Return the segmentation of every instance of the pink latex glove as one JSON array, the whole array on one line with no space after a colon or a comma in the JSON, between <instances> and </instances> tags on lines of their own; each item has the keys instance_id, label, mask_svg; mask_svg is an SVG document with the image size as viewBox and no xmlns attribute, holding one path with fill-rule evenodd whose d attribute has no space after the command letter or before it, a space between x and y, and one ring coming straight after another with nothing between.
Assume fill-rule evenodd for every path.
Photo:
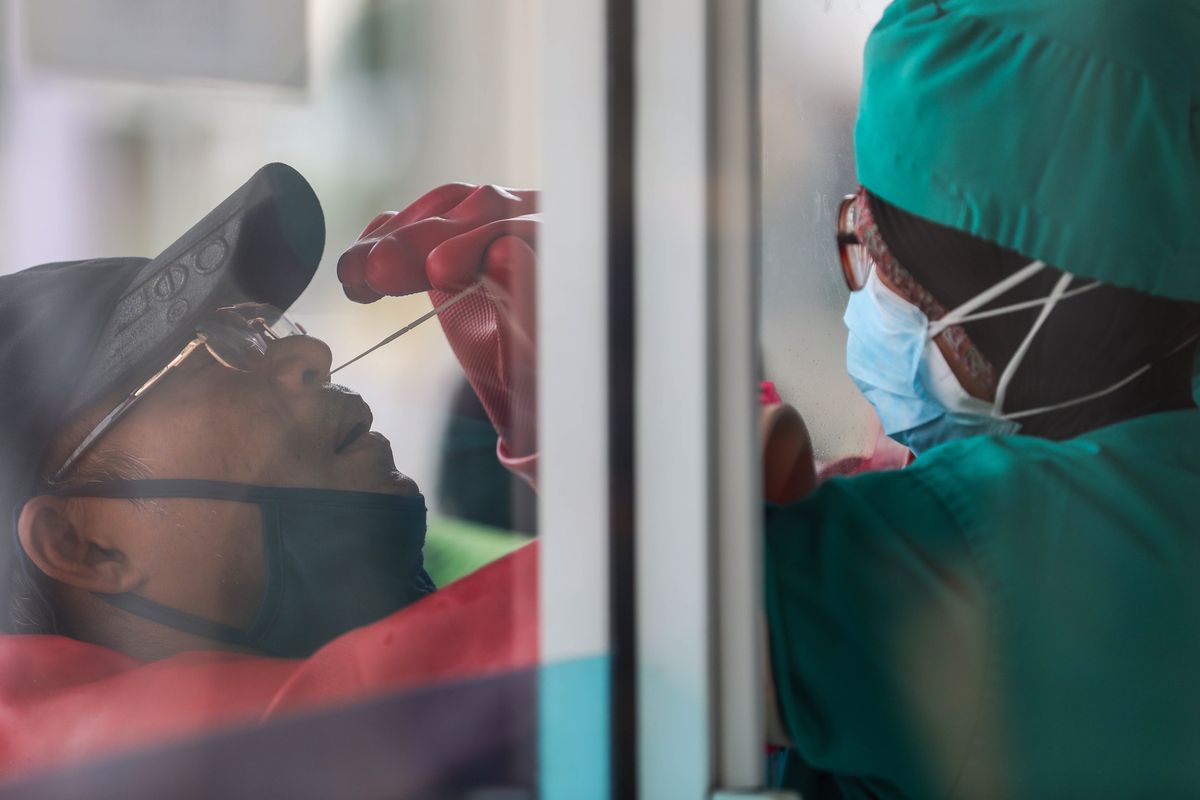
<instances>
[{"instance_id":1,"label":"pink latex glove","mask_svg":"<svg viewBox=\"0 0 1200 800\"><path fill-rule=\"evenodd\" d=\"M498 453L504 464L533 482L536 477L536 241L541 219L536 215L538 192L449 183L433 189L399 212L386 212L376 217L338 261L338 276L349 299L369 304L384 295L400 296L427 290L435 307L482 278L483 286L438 317L452 349L499 435Z\"/></svg>"}]
</instances>

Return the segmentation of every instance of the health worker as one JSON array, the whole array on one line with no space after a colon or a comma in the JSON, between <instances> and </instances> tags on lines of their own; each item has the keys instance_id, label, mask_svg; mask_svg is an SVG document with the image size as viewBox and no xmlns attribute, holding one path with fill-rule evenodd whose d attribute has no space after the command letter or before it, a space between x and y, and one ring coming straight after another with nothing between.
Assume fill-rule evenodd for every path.
<instances>
[{"instance_id":1,"label":"health worker","mask_svg":"<svg viewBox=\"0 0 1200 800\"><path fill-rule=\"evenodd\" d=\"M1200 797L1200 516L1200 417L1192 397L1192 367L1200 325L1200 261L1195 243L1200 199L1200 2L1165 0L900 0L889 7L867 43L855 147L860 190L842 204L836 235L849 290L847 368L890 436L918 454L908 469L828 481L804 501L768 511L765 564L771 663L782 726L794 748L784 779L806 797Z\"/></svg>"},{"instance_id":2,"label":"health worker","mask_svg":"<svg viewBox=\"0 0 1200 800\"><path fill-rule=\"evenodd\" d=\"M1192 396L1192 369L1200 327L1200 48L1200 1L1189 0L897 0L868 39L856 142L859 189L841 205L835 232L847 285L847 371L873 405L885 432L918 456L907 469L828 479L805 498L766 509L765 602L773 692L768 704L790 749L776 780L813 798L1120 798L1200 796L1200 415ZM399 214L382 214L342 258L338 274L353 300L430 289L435 305L482 273L529 301L535 259L528 193L471 194L453 185L436 189ZM535 476L536 439L511 433L530 426L532 349L501 345L518 328L533 342L531 302L494 303L488 291L440 318L448 338L501 435L498 454L511 469ZM465 226L457 203L473 209Z\"/></svg>"}]
</instances>

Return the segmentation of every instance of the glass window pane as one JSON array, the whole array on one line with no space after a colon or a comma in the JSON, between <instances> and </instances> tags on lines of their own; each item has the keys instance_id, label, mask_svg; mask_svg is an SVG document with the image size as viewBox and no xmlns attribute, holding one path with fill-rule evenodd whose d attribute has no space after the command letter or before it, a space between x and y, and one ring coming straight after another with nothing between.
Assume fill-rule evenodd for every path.
<instances>
[{"instance_id":1,"label":"glass window pane","mask_svg":"<svg viewBox=\"0 0 1200 800\"><path fill-rule=\"evenodd\" d=\"M0 774L47 796L174 796L181 785L206 796L532 796L537 789L538 613L534 287L536 222L497 226L538 210L540 185L539 14L537 0L282 0L212 3L51 0L11 19L19 45L0 94L0 232L7 246L1 273L0 371L5 414L0 501L17 509L15 551L5 560L0 707L6 720ZM308 336L283 336L274 311L208 318L217 307L248 301L279 305ZM326 373L417 320L411 331L326 379ZM27 274L32 265L109 257L133 253L150 261L111 259ZM440 261L425 257L446 241Z\"/></svg>"},{"instance_id":2,"label":"glass window pane","mask_svg":"<svg viewBox=\"0 0 1200 800\"><path fill-rule=\"evenodd\" d=\"M844 361L846 331L842 322L847 296L834 237L838 201L856 188L853 152L853 132L866 36L888 3L883 0L844 3L762 0L763 223L762 336L767 377L776 383L784 399L802 409L819 461L869 453L874 443L874 414L847 375Z\"/></svg>"}]
</instances>

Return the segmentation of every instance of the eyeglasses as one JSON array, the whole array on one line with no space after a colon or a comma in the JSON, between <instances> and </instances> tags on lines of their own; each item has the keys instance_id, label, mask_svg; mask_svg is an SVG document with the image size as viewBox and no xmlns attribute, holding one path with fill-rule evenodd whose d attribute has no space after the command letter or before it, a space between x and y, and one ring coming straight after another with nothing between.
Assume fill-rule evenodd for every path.
<instances>
[{"instance_id":1,"label":"eyeglasses","mask_svg":"<svg viewBox=\"0 0 1200 800\"><path fill-rule=\"evenodd\" d=\"M861 241L857 232L858 215L856 203L857 195L848 195L841 201L837 218L837 239L844 280L852 293L864 288L874 265L874 261L865 245Z\"/></svg>"},{"instance_id":2,"label":"eyeglasses","mask_svg":"<svg viewBox=\"0 0 1200 800\"><path fill-rule=\"evenodd\" d=\"M58 483L104 433L113 427L152 388L202 345L222 367L241 372L257 372L269 363L267 352L269 341L305 334L304 328L288 319L279 309L266 304L246 303L217 309L196 324L194 338L162 368L131 393L93 428L54 474L52 480Z\"/></svg>"}]
</instances>

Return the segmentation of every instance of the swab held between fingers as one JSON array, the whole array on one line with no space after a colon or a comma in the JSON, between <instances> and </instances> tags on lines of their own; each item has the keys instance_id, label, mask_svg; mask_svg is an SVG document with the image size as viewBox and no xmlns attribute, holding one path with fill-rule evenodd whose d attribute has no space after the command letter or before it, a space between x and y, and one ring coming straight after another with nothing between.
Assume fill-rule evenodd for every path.
<instances>
[{"instance_id":1,"label":"swab held between fingers","mask_svg":"<svg viewBox=\"0 0 1200 800\"><path fill-rule=\"evenodd\" d=\"M428 320L438 315L464 299L483 285L482 281L473 284L390 335L371 347L347 361L331 371L330 375L334 374L419 326Z\"/></svg>"}]
</instances>

